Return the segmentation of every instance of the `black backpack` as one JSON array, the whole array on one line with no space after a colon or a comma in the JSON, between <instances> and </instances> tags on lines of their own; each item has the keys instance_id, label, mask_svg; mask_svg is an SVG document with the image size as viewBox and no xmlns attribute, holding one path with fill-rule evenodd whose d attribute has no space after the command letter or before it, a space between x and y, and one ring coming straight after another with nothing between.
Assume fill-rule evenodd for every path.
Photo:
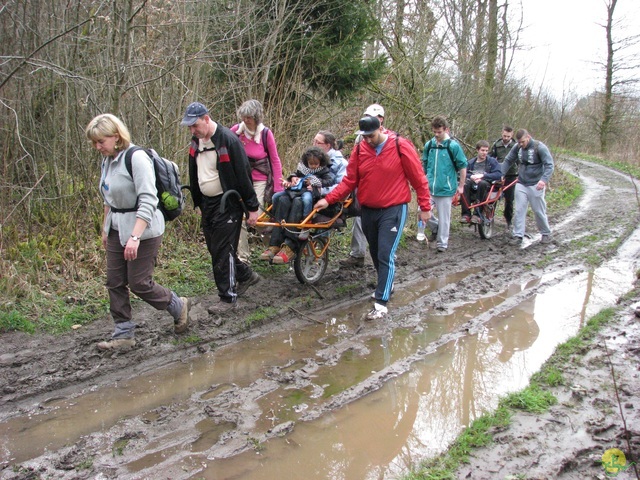
<instances>
[{"instance_id":1,"label":"black backpack","mask_svg":"<svg viewBox=\"0 0 640 480\"><path fill-rule=\"evenodd\" d=\"M128 172L133 178L131 157L135 151L142 150L149 156L153 163L156 180L157 195L159 200L158 207L161 211L166 221L171 221L178 217L183 211L185 200L180 179L178 165L160 156L154 149L135 146L129 149L125 155L125 165Z\"/></svg>"}]
</instances>

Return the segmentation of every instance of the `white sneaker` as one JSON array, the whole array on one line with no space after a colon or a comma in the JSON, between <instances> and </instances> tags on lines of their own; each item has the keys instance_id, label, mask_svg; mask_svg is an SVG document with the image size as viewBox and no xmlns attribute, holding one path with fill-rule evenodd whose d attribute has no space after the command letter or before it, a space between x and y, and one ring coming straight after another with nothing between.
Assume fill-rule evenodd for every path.
<instances>
[{"instance_id":1,"label":"white sneaker","mask_svg":"<svg viewBox=\"0 0 640 480\"><path fill-rule=\"evenodd\" d=\"M391 292L389 293L393 294L395 289L395 283L392 283L391 290ZM371 295L370 298L375 300L375 290L374 290Z\"/></svg>"},{"instance_id":2,"label":"white sneaker","mask_svg":"<svg viewBox=\"0 0 640 480\"><path fill-rule=\"evenodd\" d=\"M369 312L366 317L367 320L375 320L383 318L388 312L388 310L386 306L376 303L374 305L374 309Z\"/></svg>"}]
</instances>

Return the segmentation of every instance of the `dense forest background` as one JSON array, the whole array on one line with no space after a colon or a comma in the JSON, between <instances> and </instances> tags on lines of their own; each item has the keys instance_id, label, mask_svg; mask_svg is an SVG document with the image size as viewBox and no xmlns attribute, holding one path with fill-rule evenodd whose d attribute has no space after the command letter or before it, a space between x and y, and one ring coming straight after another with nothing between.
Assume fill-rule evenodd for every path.
<instances>
[{"instance_id":1,"label":"dense forest background","mask_svg":"<svg viewBox=\"0 0 640 480\"><path fill-rule=\"evenodd\" d=\"M386 108L386 125L412 140L419 149L430 136L430 119L437 114L445 114L470 155L477 139L498 139L503 124L528 128L535 137L550 145L608 157L625 162L638 162L640 99L630 78L624 76L633 62L622 54L632 39L616 37L615 0L602 3L603 44L607 44L608 58L599 59L603 83L582 99L569 91L559 99L543 89L536 91L511 73L514 59L525 53L519 39L525 13L520 3L503 0L280 0L254 1L85 0L9 0L0 5L0 147L2 151L0 186L0 308L6 313L35 288L44 296L55 276L71 281L100 275L103 264L98 241L103 209L98 195L99 157L84 138L84 127L96 114L110 112L125 120L136 144L151 146L179 164L185 174L189 133L179 122L186 105L197 99L208 106L215 121L229 127L236 122L236 108L250 97L264 102L267 124L274 132L287 172L319 129L327 129L346 140L346 154L364 107L376 101ZM189 239L197 240L197 219L185 218L181 226Z\"/></svg>"}]
</instances>

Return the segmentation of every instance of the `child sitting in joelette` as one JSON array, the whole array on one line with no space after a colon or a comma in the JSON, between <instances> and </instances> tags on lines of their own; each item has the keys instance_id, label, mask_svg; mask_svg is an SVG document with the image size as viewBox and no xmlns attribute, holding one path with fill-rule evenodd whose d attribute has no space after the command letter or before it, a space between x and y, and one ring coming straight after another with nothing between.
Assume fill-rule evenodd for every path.
<instances>
[{"instance_id":1,"label":"child sitting in joelette","mask_svg":"<svg viewBox=\"0 0 640 480\"><path fill-rule=\"evenodd\" d=\"M314 203L321 198L321 188L335 184L335 178L329 167L329 157L320 147L311 147L304 152L295 172L282 182L285 190L274 195L272 211L277 222L297 223L308 216L312 210ZM275 227L272 232L268 249L259 258L263 260L272 260L274 264L285 264L295 257L294 249L296 245L292 238L286 237L283 228ZM300 240L306 240L309 234L306 229L298 235Z\"/></svg>"}]
</instances>

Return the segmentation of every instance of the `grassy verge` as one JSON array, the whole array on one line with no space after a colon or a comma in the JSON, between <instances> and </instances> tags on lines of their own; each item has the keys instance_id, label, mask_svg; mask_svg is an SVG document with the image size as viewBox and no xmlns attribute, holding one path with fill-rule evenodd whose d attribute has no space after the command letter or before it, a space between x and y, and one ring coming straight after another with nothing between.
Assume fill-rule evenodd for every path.
<instances>
[{"instance_id":1,"label":"grassy verge","mask_svg":"<svg viewBox=\"0 0 640 480\"><path fill-rule=\"evenodd\" d=\"M0 332L19 331L32 334L37 333L59 334L68 331L75 325L84 325L108 314L108 294L104 286L106 265L99 233L96 229L88 241L81 241L72 236L33 233L31 241L18 243L3 251L0 267ZM200 296L211 292L216 288L211 273L211 261L200 231L198 215L189 209L179 219L168 224L160 251L154 277L157 282L183 296ZM340 258L349 254L351 223L332 238L331 257ZM281 275L285 267L272 266L258 259L262 248L253 248L252 253L252 265L258 273L267 278L273 278ZM248 325L261 321L274 313L261 308L247 319Z\"/></svg>"},{"instance_id":2,"label":"grassy verge","mask_svg":"<svg viewBox=\"0 0 640 480\"><path fill-rule=\"evenodd\" d=\"M89 240L69 235L54 235L44 232L32 234L31 240L17 243L3 251L0 267L0 332L15 331L56 334L68 331L73 325L89 323L108 314L108 295L104 286L106 266L99 233L95 231ZM210 274L210 259L203 242L199 239L197 214L190 212L168 226L163 240L154 277L157 282L175 291L180 295L200 295L213 290L214 284Z\"/></svg>"},{"instance_id":3,"label":"grassy verge","mask_svg":"<svg viewBox=\"0 0 640 480\"><path fill-rule=\"evenodd\" d=\"M585 154L566 149L557 149L553 152L563 155L569 156L586 160L590 162L597 163L614 169L627 174L631 177L636 178L640 178L640 165L610 160L598 156Z\"/></svg>"},{"instance_id":4,"label":"grassy verge","mask_svg":"<svg viewBox=\"0 0 640 480\"><path fill-rule=\"evenodd\" d=\"M553 215L565 211L574 204L583 192L583 186L578 178L568 173L561 168L555 169L548 189L545 195L549 215ZM528 214L532 215L531 210Z\"/></svg>"},{"instance_id":5,"label":"grassy verge","mask_svg":"<svg viewBox=\"0 0 640 480\"><path fill-rule=\"evenodd\" d=\"M548 389L566 383L563 374L563 369L569 364L578 362L588 352L590 343L596 335L615 315L617 310L613 308L606 308L590 319L577 335L557 347L554 353L543 365L540 371L533 375L528 386L519 392L512 393L501 399L495 412L485 414L476 420L459 435L446 452L434 458L424 461L404 476L402 480L435 480L454 479L456 470L468 461L470 453L475 449L490 445L493 440L493 433L502 430L507 427L514 412L523 411L538 414L543 413L558 401Z\"/></svg>"}]
</instances>

